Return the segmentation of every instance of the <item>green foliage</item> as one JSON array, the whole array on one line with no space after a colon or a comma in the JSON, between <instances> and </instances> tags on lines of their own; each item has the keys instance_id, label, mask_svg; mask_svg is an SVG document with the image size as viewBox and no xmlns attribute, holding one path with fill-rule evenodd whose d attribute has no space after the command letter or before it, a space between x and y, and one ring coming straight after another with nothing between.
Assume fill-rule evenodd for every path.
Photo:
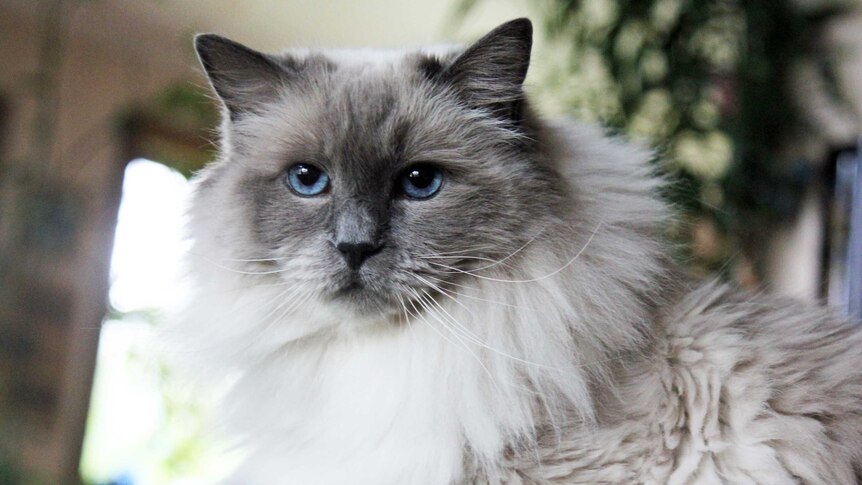
<instances>
[{"instance_id":1,"label":"green foliage","mask_svg":"<svg viewBox=\"0 0 862 485\"><path fill-rule=\"evenodd\" d=\"M708 133L718 127L718 102L712 81L731 72L741 51L741 32L744 27L739 11L732 4L705 0L687 2L668 0L634 2L589 0L577 1L553 1L546 24L547 30L552 38L566 42L569 48L567 69L580 77L590 75L584 71L599 70L604 85L600 87L605 99L595 100L590 108L605 123L638 136L664 141L673 140L691 132L698 134Z\"/></svg>"},{"instance_id":2,"label":"green foliage","mask_svg":"<svg viewBox=\"0 0 862 485\"><path fill-rule=\"evenodd\" d=\"M214 104L207 91L199 86L188 83L183 83L169 88L159 95L150 107L155 115L161 118L169 118L178 125L194 127L213 127L218 124L219 116Z\"/></svg>"},{"instance_id":3,"label":"green foliage","mask_svg":"<svg viewBox=\"0 0 862 485\"><path fill-rule=\"evenodd\" d=\"M814 62L831 96L841 96L834 76L835 54L823 49L818 36L830 21L853 10L850 4L827 0L805 8L789 0L546 0L538 4L537 28L546 33L548 45L544 58L557 60L534 78L537 98L543 110L603 123L613 130L654 146L669 164L666 168L673 182L668 196L689 215L688 221L709 220L720 235L745 236L743 228L763 228L762 224L791 217L797 209L802 187L811 175L808 166L781 151L790 139L810 127L792 86L793 69L801 62ZM721 247L712 254L695 254L695 265L714 270L727 267L727 259L736 253L729 247ZM468 10L477 0L465 0L461 7ZM691 233L681 231L681 239L690 243Z\"/></svg>"},{"instance_id":4,"label":"green foliage","mask_svg":"<svg viewBox=\"0 0 862 485\"><path fill-rule=\"evenodd\" d=\"M177 170L185 176L189 177L215 156L215 146L211 144L212 131L219 123L219 113L206 91L199 86L188 83L182 83L168 88L151 101L135 107L122 115L118 123L130 145L132 157L143 157L159 161Z\"/></svg>"}]
</instances>

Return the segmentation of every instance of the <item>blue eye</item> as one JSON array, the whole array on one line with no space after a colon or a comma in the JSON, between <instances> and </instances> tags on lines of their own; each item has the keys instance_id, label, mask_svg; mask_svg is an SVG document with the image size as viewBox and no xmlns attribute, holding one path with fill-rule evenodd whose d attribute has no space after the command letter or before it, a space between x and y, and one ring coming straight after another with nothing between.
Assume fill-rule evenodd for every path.
<instances>
[{"instance_id":1,"label":"blue eye","mask_svg":"<svg viewBox=\"0 0 862 485\"><path fill-rule=\"evenodd\" d=\"M427 199L434 195L440 190L443 180L443 174L440 168L430 164L418 164L407 168L402 174L399 181L402 191L409 197L415 199Z\"/></svg>"},{"instance_id":2,"label":"blue eye","mask_svg":"<svg viewBox=\"0 0 862 485\"><path fill-rule=\"evenodd\" d=\"M287 172L286 182L290 189L300 196L313 196L318 195L326 191L329 186L329 176L322 170L310 164L299 163L290 167Z\"/></svg>"}]
</instances>

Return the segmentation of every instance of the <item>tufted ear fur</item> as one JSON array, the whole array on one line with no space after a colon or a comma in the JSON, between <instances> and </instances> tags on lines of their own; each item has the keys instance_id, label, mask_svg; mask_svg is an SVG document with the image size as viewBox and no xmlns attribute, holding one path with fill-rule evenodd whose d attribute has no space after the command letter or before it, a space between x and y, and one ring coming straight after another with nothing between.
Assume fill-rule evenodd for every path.
<instances>
[{"instance_id":1,"label":"tufted ear fur","mask_svg":"<svg viewBox=\"0 0 862 485\"><path fill-rule=\"evenodd\" d=\"M195 37L195 50L213 88L225 105L233 121L247 113L254 112L277 97L281 89L292 73L285 67L285 63L228 39L214 34L200 34Z\"/></svg>"},{"instance_id":2,"label":"tufted ear fur","mask_svg":"<svg viewBox=\"0 0 862 485\"><path fill-rule=\"evenodd\" d=\"M498 115L508 118L518 118L520 111L520 105L523 98L523 82L526 76L529 64L532 44L532 24L528 18L520 18L500 25L470 46L447 67L444 73L445 78L462 94L470 106L488 109Z\"/></svg>"}]
</instances>

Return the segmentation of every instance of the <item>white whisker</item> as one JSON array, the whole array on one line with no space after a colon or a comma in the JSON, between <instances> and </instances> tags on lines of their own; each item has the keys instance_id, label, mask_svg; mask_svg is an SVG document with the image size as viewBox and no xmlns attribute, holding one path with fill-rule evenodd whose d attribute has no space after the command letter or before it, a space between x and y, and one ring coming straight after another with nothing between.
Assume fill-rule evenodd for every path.
<instances>
[{"instance_id":1,"label":"white whisker","mask_svg":"<svg viewBox=\"0 0 862 485\"><path fill-rule=\"evenodd\" d=\"M499 390L496 380L490 371L475 352L470 348L468 344L461 339L455 331L447 325L444 321L440 319L434 311L423 302L422 298L428 294L424 292L421 296L417 291L416 293L417 301L426 311L429 316L433 317L449 332L474 359L487 376L491 384L494 388ZM433 329L433 327L423 315L419 317Z\"/></svg>"},{"instance_id":2,"label":"white whisker","mask_svg":"<svg viewBox=\"0 0 862 485\"><path fill-rule=\"evenodd\" d=\"M286 271L284 268L275 270L265 271L250 271L240 270L223 265L216 261L212 259L205 256L202 256L203 259L208 262L219 268L233 273L251 275L265 275L282 273Z\"/></svg>"},{"instance_id":3,"label":"white whisker","mask_svg":"<svg viewBox=\"0 0 862 485\"><path fill-rule=\"evenodd\" d=\"M473 300L489 303L509 308L533 312L543 314L553 315L555 313L547 311L510 303L492 300L487 299L459 292L447 291L438 285L434 285L438 287L439 291L444 292ZM430 275L425 275L424 278L428 278L442 284L454 286L463 289L474 291L479 291L477 288L452 282ZM427 284L431 284L429 281Z\"/></svg>"},{"instance_id":4,"label":"white whisker","mask_svg":"<svg viewBox=\"0 0 862 485\"><path fill-rule=\"evenodd\" d=\"M464 255L455 254L451 255L431 255L423 256L417 255L416 257L423 259L442 259L465 260L476 260L489 262L493 262L497 261L491 258L475 256L470 256Z\"/></svg>"},{"instance_id":5,"label":"white whisker","mask_svg":"<svg viewBox=\"0 0 862 485\"><path fill-rule=\"evenodd\" d=\"M478 245L451 251L435 252L428 254L417 254L416 256L422 257L425 256L438 256L458 254L462 254L466 252L476 251L491 250L495 250L500 249L493 245L487 244L482 245Z\"/></svg>"},{"instance_id":6,"label":"white whisker","mask_svg":"<svg viewBox=\"0 0 862 485\"><path fill-rule=\"evenodd\" d=\"M544 232L545 228L542 229L516 250L505 257L497 261L492 264L482 267L474 269L473 271L479 271L491 268L503 263L509 259L513 257L519 253L532 243L537 240L540 235Z\"/></svg>"},{"instance_id":7,"label":"white whisker","mask_svg":"<svg viewBox=\"0 0 862 485\"><path fill-rule=\"evenodd\" d=\"M590 244L603 223L603 221L599 221L598 225L592 232L587 240L580 250L566 263L555 271L539 277L521 280L510 280L479 275L473 272L438 263L428 262L430 264L448 269L458 273L467 274L482 279L495 282L520 284L537 282L555 276L567 268L577 260Z\"/></svg>"},{"instance_id":8,"label":"white whisker","mask_svg":"<svg viewBox=\"0 0 862 485\"><path fill-rule=\"evenodd\" d=\"M429 300L442 312L448 317L450 323L460 329L466 338L470 338L475 344L484 348L501 356L523 364L529 365L555 371L562 371L561 369L551 366L526 360L512 355L489 345L482 340L454 318L439 302L435 301L429 296ZM443 294L475 316L471 310L467 306L460 302L455 298L442 292L440 293Z\"/></svg>"}]
</instances>

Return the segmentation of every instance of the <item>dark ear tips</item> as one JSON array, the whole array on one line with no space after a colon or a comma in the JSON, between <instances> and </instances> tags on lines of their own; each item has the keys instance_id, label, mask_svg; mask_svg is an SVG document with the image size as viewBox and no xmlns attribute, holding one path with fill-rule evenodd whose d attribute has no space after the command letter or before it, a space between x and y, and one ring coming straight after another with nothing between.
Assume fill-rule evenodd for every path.
<instances>
[{"instance_id":1,"label":"dark ear tips","mask_svg":"<svg viewBox=\"0 0 862 485\"><path fill-rule=\"evenodd\" d=\"M213 88L227 108L232 119L237 119L241 114L254 111L268 100L276 96L286 77L285 71L270 57L224 37L214 34L199 34L194 37L194 46L202 66Z\"/></svg>"},{"instance_id":2,"label":"dark ear tips","mask_svg":"<svg viewBox=\"0 0 862 485\"><path fill-rule=\"evenodd\" d=\"M448 66L443 76L471 106L484 109L504 118L517 120L520 115L523 98L522 86L528 70L531 54L533 29L531 21L526 18L519 18L500 25L471 45Z\"/></svg>"},{"instance_id":3,"label":"dark ear tips","mask_svg":"<svg viewBox=\"0 0 862 485\"><path fill-rule=\"evenodd\" d=\"M224 39L224 38L215 34L209 33L199 33L194 36L194 45L197 52L200 53L206 50L207 47L220 40Z\"/></svg>"},{"instance_id":4,"label":"dark ear tips","mask_svg":"<svg viewBox=\"0 0 862 485\"><path fill-rule=\"evenodd\" d=\"M532 47L533 35L533 29L532 22L527 18L523 17L503 23L477 41L469 50L478 49L489 51L491 55L504 63L509 64L503 68L509 67L517 78L508 80L519 84L523 82L529 65Z\"/></svg>"},{"instance_id":5,"label":"dark ear tips","mask_svg":"<svg viewBox=\"0 0 862 485\"><path fill-rule=\"evenodd\" d=\"M513 37L519 38L532 44L533 28L532 22L527 17L522 17L502 24L491 32L504 33Z\"/></svg>"},{"instance_id":6,"label":"dark ear tips","mask_svg":"<svg viewBox=\"0 0 862 485\"><path fill-rule=\"evenodd\" d=\"M208 75L213 67L211 54L216 45L224 43L228 40L216 34L206 33L201 34L196 34L194 38L194 47L202 66Z\"/></svg>"},{"instance_id":7,"label":"dark ear tips","mask_svg":"<svg viewBox=\"0 0 862 485\"><path fill-rule=\"evenodd\" d=\"M194 46L200 60L208 75L211 76L219 70L225 70L247 64L251 61L265 59L264 55L230 39L211 33L195 34L194 41Z\"/></svg>"},{"instance_id":8,"label":"dark ear tips","mask_svg":"<svg viewBox=\"0 0 862 485\"><path fill-rule=\"evenodd\" d=\"M194 48L200 58L209 57L211 56L209 55L221 46L239 48L239 44L219 35L211 33L199 33L194 36Z\"/></svg>"}]
</instances>

